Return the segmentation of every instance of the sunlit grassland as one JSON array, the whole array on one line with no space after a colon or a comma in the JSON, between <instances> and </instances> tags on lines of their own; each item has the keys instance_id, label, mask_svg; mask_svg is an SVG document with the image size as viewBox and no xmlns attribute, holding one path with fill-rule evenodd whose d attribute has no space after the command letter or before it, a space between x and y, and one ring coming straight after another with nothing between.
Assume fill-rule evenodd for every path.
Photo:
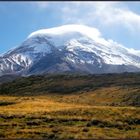
<instances>
[{"instance_id":1,"label":"sunlit grassland","mask_svg":"<svg viewBox=\"0 0 140 140\"><path fill-rule=\"evenodd\" d=\"M83 94L73 95L57 95L53 94L53 96L49 95L27 96L11 96L1 95L0 98L0 138L48 138L55 139L62 138L66 139L73 138L79 139L104 138L139 138L140 126L140 107L134 107L130 106L126 107L101 106L97 106L89 104L85 101L84 104L79 100L85 96L84 92ZM91 98L91 92L88 96Z\"/></svg>"}]
</instances>

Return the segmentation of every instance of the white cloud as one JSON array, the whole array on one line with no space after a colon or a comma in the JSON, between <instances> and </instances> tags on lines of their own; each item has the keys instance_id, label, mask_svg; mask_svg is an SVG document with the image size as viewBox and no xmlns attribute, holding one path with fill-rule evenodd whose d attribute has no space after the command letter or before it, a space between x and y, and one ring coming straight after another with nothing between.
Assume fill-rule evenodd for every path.
<instances>
[{"instance_id":1,"label":"white cloud","mask_svg":"<svg viewBox=\"0 0 140 140\"><path fill-rule=\"evenodd\" d=\"M39 2L31 2L35 7L42 11L48 9L46 8L52 9L52 13L56 13L56 17L60 16L59 17L61 24L84 24L100 28L100 27L103 28L113 29L122 28L127 30L134 34L140 31L140 15L129 9L128 4L127 6L125 2L81 2L77 1L73 2L46 2L40 1L42 2L37 1Z\"/></svg>"},{"instance_id":2,"label":"white cloud","mask_svg":"<svg viewBox=\"0 0 140 140\"><path fill-rule=\"evenodd\" d=\"M140 15L130 10L124 3L114 2L68 2L62 6L60 10L62 13L62 19L64 23L80 23L93 25L96 24L100 24L100 25L109 27L110 26L114 27L117 26L123 27L130 30L134 32L140 30Z\"/></svg>"},{"instance_id":3,"label":"white cloud","mask_svg":"<svg viewBox=\"0 0 140 140\"><path fill-rule=\"evenodd\" d=\"M120 8L116 7L113 5L105 5L104 7L100 8L96 8L96 12L95 12L94 16L99 17L97 18L101 21L99 22L107 25L109 25L107 26L114 25L112 26L117 25L122 26L132 31L137 31L139 29L140 31L140 15L137 14L132 11L128 10L130 9L124 8Z\"/></svg>"}]
</instances>

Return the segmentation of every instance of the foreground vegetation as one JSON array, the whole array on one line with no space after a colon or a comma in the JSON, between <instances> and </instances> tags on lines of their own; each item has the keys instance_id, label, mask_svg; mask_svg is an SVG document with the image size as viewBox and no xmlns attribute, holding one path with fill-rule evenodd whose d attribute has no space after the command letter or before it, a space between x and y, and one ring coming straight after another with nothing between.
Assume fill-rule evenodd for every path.
<instances>
[{"instance_id":1,"label":"foreground vegetation","mask_svg":"<svg viewBox=\"0 0 140 140\"><path fill-rule=\"evenodd\" d=\"M65 139L86 139L99 138L97 139L106 138L108 139L113 138L140 138L140 91L140 74L130 74L126 73L124 74L93 75L72 75L40 76L33 76L25 78L18 78L12 82L6 83L0 85L0 138L34 138Z\"/></svg>"},{"instance_id":2,"label":"foreground vegetation","mask_svg":"<svg viewBox=\"0 0 140 140\"><path fill-rule=\"evenodd\" d=\"M100 106L96 106L84 105L75 103L71 104L62 102L60 103L55 101L51 98L45 96L27 97L20 97L0 96L1 101L0 106L0 137L3 138L62 138L68 139L72 138L81 139L89 138L87 139L96 138L139 138L140 126L140 107L118 107Z\"/></svg>"}]
</instances>

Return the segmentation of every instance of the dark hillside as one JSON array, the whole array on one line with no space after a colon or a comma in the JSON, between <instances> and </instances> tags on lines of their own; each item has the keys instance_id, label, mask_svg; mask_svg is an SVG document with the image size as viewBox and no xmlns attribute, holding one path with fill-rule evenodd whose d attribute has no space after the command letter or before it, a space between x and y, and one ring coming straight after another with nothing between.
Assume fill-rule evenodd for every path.
<instances>
[{"instance_id":1,"label":"dark hillside","mask_svg":"<svg viewBox=\"0 0 140 140\"><path fill-rule=\"evenodd\" d=\"M64 95L64 97L69 97L73 95L75 97L73 98L78 98L76 102L81 102L81 101L88 104L99 105L118 105L120 106L125 105L140 106L140 73L123 73L121 74L112 74L90 75L86 75L70 74L64 75L66 74L56 75L46 75L34 76L18 78L18 79L11 81L13 82L4 83L0 85L0 94L3 95L16 95L21 96L26 95L30 96L41 95L60 96Z\"/></svg>"}]
</instances>

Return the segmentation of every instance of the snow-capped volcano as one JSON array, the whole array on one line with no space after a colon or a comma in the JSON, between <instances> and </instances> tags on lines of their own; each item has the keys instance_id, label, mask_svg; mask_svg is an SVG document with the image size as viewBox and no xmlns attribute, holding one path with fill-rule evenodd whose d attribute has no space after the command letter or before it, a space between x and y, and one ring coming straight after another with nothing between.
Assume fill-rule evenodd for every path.
<instances>
[{"instance_id":1,"label":"snow-capped volcano","mask_svg":"<svg viewBox=\"0 0 140 140\"><path fill-rule=\"evenodd\" d=\"M60 72L76 72L97 73L106 73L127 72L125 71L131 72L140 71L140 52L133 49L129 49L120 44L111 40L107 40L102 37L100 32L96 28L92 28L84 25L66 25L62 26L48 29L44 29L31 33L23 43L18 47L6 53L0 57L0 75L9 74L16 74L18 73L24 75L36 74Z\"/></svg>"}]
</instances>

